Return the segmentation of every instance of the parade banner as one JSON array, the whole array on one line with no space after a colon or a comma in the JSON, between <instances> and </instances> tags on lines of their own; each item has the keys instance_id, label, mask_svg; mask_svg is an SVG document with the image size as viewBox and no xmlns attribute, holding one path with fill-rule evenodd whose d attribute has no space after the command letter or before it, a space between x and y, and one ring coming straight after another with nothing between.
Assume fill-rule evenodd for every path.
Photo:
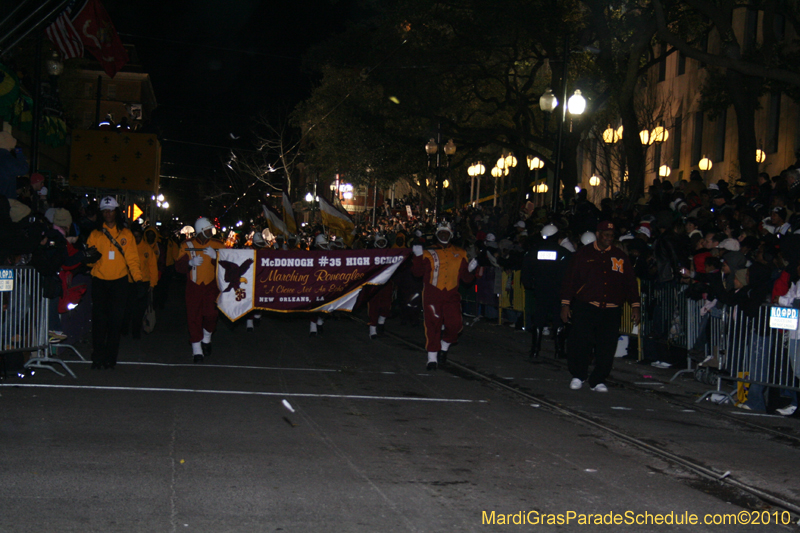
<instances>
[{"instance_id":1,"label":"parade banner","mask_svg":"<svg viewBox=\"0 0 800 533\"><path fill-rule=\"evenodd\" d=\"M311 312L352 311L361 290L367 285L382 285L388 281L400 265L410 254L410 249L406 248L392 249L317 251L240 250L224 249L218 250L217 281L220 292L217 301L218 309L231 320L236 320L255 309L282 312Z\"/></svg>"}]
</instances>

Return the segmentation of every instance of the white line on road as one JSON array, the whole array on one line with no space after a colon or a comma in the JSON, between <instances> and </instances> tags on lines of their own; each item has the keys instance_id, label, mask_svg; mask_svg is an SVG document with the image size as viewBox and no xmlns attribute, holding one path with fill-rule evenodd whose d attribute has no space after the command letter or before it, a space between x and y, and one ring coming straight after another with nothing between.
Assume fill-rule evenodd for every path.
<instances>
[{"instance_id":1,"label":"white line on road","mask_svg":"<svg viewBox=\"0 0 800 533\"><path fill-rule=\"evenodd\" d=\"M121 366L146 366L169 367L209 368L218 369L222 368L231 369L256 370L281 371L318 372L336 373L341 372L374 373L389 375L397 374L397 372L389 371L366 371L362 370L354 371L350 369L334 369L312 368L278 367L249 366L243 365L233 365L205 364L201 365L190 363L166 363L144 362L118 362L117 364ZM92 361L69 361L71 365L73 363L79 364L81 363L90 364Z\"/></svg>"},{"instance_id":2,"label":"white line on road","mask_svg":"<svg viewBox=\"0 0 800 533\"><path fill-rule=\"evenodd\" d=\"M486 400L452 399L444 398L391 397L356 395L315 394L307 393L291 393L248 391L236 391L168 388L137 387L100 386L66 385L20 383L14 384L0 384L0 387L13 388L17 387L75 389L98 390L129 391L194 393L207 394L250 395L256 396L318 398L350 399L361 400L405 401L452 403L487 403Z\"/></svg>"}]
</instances>

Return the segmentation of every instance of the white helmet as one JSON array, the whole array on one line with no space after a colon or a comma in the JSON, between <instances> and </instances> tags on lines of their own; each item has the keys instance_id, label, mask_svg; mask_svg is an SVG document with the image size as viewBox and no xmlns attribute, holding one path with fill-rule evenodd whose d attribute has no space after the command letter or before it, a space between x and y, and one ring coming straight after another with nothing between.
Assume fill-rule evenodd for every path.
<instances>
[{"instance_id":1,"label":"white helmet","mask_svg":"<svg viewBox=\"0 0 800 533\"><path fill-rule=\"evenodd\" d=\"M580 240L583 245L587 245L592 243L596 241L596 236L594 232L588 231L581 235Z\"/></svg>"},{"instance_id":2,"label":"white helmet","mask_svg":"<svg viewBox=\"0 0 800 533\"><path fill-rule=\"evenodd\" d=\"M325 250L329 249L329 243L326 235L321 233L321 234L317 235L314 242L314 245L316 248Z\"/></svg>"},{"instance_id":3,"label":"white helmet","mask_svg":"<svg viewBox=\"0 0 800 533\"><path fill-rule=\"evenodd\" d=\"M199 235L209 228L213 229L212 223L205 217L201 217L197 219L194 225L195 233Z\"/></svg>"},{"instance_id":4,"label":"white helmet","mask_svg":"<svg viewBox=\"0 0 800 533\"><path fill-rule=\"evenodd\" d=\"M556 234L558 232L558 228L555 225L551 224L547 224L542 228L541 232L541 236L545 239Z\"/></svg>"},{"instance_id":5,"label":"white helmet","mask_svg":"<svg viewBox=\"0 0 800 533\"><path fill-rule=\"evenodd\" d=\"M109 210L113 210L119 207L118 202L114 198L110 196L106 196L100 201L99 206L99 211Z\"/></svg>"},{"instance_id":6,"label":"white helmet","mask_svg":"<svg viewBox=\"0 0 800 533\"><path fill-rule=\"evenodd\" d=\"M436 237L439 242L443 244L448 244L452 237L453 233L451 228L449 224L445 223L441 223L436 230ZM446 232L447 236L443 235ZM442 236L439 235L442 234Z\"/></svg>"},{"instance_id":7,"label":"white helmet","mask_svg":"<svg viewBox=\"0 0 800 533\"><path fill-rule=\"evenodd\" d=\"M264 248L267 244L261 232L255 231L252 236L252 242L255 247L260 248Z\"/></svg>"}]
</instances>

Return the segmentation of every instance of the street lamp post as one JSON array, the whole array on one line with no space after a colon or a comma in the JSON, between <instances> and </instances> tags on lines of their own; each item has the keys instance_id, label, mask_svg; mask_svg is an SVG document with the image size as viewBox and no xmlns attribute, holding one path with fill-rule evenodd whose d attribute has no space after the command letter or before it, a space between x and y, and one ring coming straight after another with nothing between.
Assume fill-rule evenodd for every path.
<instances>
[{"instance_id":1,"label":"street lamp post","mask_svg":"<svg viewBox=\"0 0 800 533\"><path fill-rule=\"evenodd\" d=\"M41 79L42 57L43 37L39 37L36 44L34 75L33 83L34 85L34 94L32 114L31 148L30 169L31 174L38 171L39 163L39 142L40 128L42 120L42 112L44 107L45 87ZM50 84L49 89L51 96L57 89L57 77L63 73L64 66L60 56L57 51L52 51L49 57L44 61L44 65L50 78Z\"/></svg>"},{"instance_id":2,"label":"street lamp post","mask_svg":"<svg viewBox=\"0 0 800 533\"><path fill-rule=\"evenodd\" d=\"M441 143L441 132L437 129L437 139L431 138L425 147L426 152L428 156L428 168L434 166L436 171L435 192L434 221L436 221L441 211L442 189L442 168L446 166L449 167L450 161L456 150L456 146L452 138L443 146L443 150L446 157L446 161L442 161L441 154L439 147Z\"/></svg>"},{"instance_id":3,"label":"street lamp post","mask_svg":"<svg viewBox=\"0 0 800 533\"><path fill-rule=\"evenodd\" d=\"M567 103L567 87L569 44L568 35L565 35L564 40L562 75L562 107L559 119L558 131L556 144L553 195L553 210L557 211L560 193L560 177L562 153L563 133L567 110L574 115L578 115L582 114L585 108L586 102L578 89L572 96ZM554 102L553 109L558 103L556 99L552 97L551 102ZM542 104L542 98L540 98L540 108ZM543 108L542 111L548 111Z\"/></svg>"},{"instance_id":4,"label":"street lamp post","mask_svg":"<svg viewBox=\"0 0 800 533\"><path fill-rule=\"evenodd\" d=\"M474 208L476 206L480 197L480 185L481 177L485 172L485 167L480 161L475 163L468 168L468 174L471 178L470 197L470 202ZM475 186L476 177L477 179L477 189Z\"/></svg>"}]
</instances>

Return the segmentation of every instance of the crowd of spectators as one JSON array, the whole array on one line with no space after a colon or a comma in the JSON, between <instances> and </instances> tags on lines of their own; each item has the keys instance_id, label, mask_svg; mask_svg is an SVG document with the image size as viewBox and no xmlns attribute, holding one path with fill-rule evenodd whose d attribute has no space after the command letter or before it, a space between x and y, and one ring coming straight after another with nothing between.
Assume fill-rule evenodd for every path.
<instances>
[{"instance_id":1,"label":"crowd of spectators","mask_svg":"<svg viewBox=\"0 0 800 533\"><path fill-rule=\"evenodd\" d=\"M592 232L602 220L614 223L618 245L629 255L638 278L649 283L684 285L689 296L704 301L704 309L725 305L755 316L765 303L795 305L800 277L800 167L793 165L774 177L760 173L755 183L721 180L707 184L696 170L687 181L655 180L643 197L635 200L621 196L603 199L598 205L590 202L584 189L558 211L525 203L513 207L474 205L448 210L444 216L454 231L453 243L465 248L481 265L473 307L465 306L465 311L495 319L500 312L499 297L503 291L523 290L509 284L510 274L524 269L526 255L542 245L542 228L551 224L558 232L549 236L571 253L594 240ZM98 207L86 198L48 193L42 174L2 179L0 201L0 265L32 264L44 276L46 296L53 302L49 329L57 335L62 329L57 311L65 311L64 299L75 297L71 288L86 276L93 253L84 246L90 232L98 226ZM409 246L413 243L433 244L436 221L419 213L418 197L400 198L392 209L388 204L354 217L356 228L351 248L370 248L382 238L392 246ZM7 176L28 170L23 156L4 135L0 152L0 168ZM301 236L290 242L273 241L275 247L309 248L317 235L327 230L320 223L303 226ZM159 248L159 277L166 272L169 242L175 245L181 236L163 227L152 246ZM524 328L522 314L506 311L508 320L517 328ZM751 399L748 404L759 411L765 408L763 399ZM260 230L266 226L257 220L249 230ZM408 218L406 205L414 206L414 216ZM405 298L412 298L416 291L412 285Z\"/></svg>"}]
</instances>

